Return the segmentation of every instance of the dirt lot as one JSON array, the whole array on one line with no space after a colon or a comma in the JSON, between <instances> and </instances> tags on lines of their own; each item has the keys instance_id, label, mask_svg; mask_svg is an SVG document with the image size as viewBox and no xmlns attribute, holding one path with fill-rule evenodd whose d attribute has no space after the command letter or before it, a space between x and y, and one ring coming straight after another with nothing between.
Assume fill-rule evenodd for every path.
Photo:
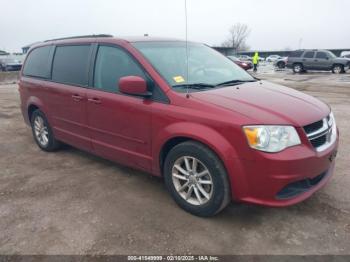
<instances>
[{"instance_id":1,"label":"dirt lot","mask_svg":"<svg viewBox=\"0 0 350 262\"><path fill-rule=\"evenodd\" d=\"M319 98L332 106L341 134L341 139L335 174L328 185L305 202L288 208L275 209L241 204L232 204L216 217L208 219L199 218L186 213L177 207L165 190L162 180L99 158L87 153L68 147L56 153L43 153L33 142L30 130L24 123L20 113L17 86L13 84L0 84L0 254L189 254L350 254L350 161L350 74L340 75L313 73L299 75L283 72L266 72L258 77L295 88Z\"/></svg>"}]
</instances>

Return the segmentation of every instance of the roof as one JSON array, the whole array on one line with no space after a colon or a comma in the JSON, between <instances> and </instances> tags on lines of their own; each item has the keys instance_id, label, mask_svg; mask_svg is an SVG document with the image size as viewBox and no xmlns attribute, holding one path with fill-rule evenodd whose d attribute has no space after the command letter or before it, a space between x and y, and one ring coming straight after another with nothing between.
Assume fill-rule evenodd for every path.
<instances>
[{"instance_id":1,"label":"roof","mask_svg":"<svg viewBox=\"0 0 350 262\"><path fill-rule=\"evenodd\" d=\"M105 34L100 34L96 35L90 35L76 36L60 38L45 40L44 43L50 42L75 40L76 41L85 40L87 41L99 39L111 39L124 41L129 42L145 42L166 41L182 41L184 40L174 38L160 37L140 36L133 36L115 37L111 35Z\"/></svg>"},{"instance_id":2,"label":"roof","mask_svg":"<svg viewBox=\"0 0 350 262\"><path fill-rule=\"evenodd\" d=\"M185 41L183 40L174 38L160 37L141 36L140 36L127 36L123 37L118 37L118 39L127 41L128 42L147 42L164 41Z\"/></svg>"}]
</instances>

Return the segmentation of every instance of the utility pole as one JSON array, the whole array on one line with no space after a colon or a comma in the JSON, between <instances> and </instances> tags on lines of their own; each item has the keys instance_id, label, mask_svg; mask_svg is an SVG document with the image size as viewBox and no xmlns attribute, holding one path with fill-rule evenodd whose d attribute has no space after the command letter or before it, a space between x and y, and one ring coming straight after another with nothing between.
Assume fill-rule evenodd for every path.
<instances>
[{"instance_id":1,"label":"utility pole","mask_svg":"<svg viewBox=\"0 0 350 262\"><path fill-rule=\"evenodd\" d=\"M301 49L303 39L301 37L299 40L299 44L298 49Z\"/></svg>"}]
</instances>

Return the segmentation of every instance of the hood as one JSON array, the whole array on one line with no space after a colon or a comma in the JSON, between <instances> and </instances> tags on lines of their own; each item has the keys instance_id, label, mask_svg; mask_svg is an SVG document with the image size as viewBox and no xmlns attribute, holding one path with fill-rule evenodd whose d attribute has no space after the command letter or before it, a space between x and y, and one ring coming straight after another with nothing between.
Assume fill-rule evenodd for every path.
<instances>
[{"instance_id":1,"label":"hood","mask_svg":"<svg viewBox=\"0 0 350 262\"><path fill-rule=\"evenodd\" d=\"M6 63L7 66L20 66L23 64L16 62L9 62L11 63Z\"/></svg>"},{"instance_id":2,"label":"hood","mask_svg":"<svg viewBox=\"0 0 350 262\"><path fill-rule=\"evenodd\" d=\"M315 98L298 91L279 85L270 83L265 81L260 82L256 82L251 82L233 86L220 88L208 91L192 93L193 98L233 111L251 119L251 123L246 124L271 124L292 125L301 127L319 120L330 114L330 109L326 104Z\"/></svg>"},{"instance_id":3,"label":"hood","mask_svg":"<svg viewBox=\"0 0 350 262\"><path fill-rule=\"evenodd\" d=\"M334 62L336 62L340 63L345 64L349 62L350 62L350 59L348 58L343 58L339 57L335 59L334 58Z\"/></svg>"}]
</instances>

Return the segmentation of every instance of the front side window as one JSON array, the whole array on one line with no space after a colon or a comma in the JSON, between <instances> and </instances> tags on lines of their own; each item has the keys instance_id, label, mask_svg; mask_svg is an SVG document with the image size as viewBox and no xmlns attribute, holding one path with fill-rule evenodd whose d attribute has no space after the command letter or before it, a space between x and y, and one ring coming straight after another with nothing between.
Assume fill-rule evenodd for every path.
<instances>
[{"instance_id":1,"label":"front side window","mask_svg":"<svg viewBox=\"0 0 350 262\"><path fill-rule=\"evenodd\" d=\"M95 64L94 77L94 87L108 92L112 92L116 93L119 89L118 84L120 78L126 76L139 76L146 79L145 75L143 71L138 64L134 61L130 55L121 49L116 47L106 46L99 46L97 56Z\"/></svg>"},{"instance_id":2,"label":"front side window","mask_svg":"<svg viewBox=\"0 0 350 262\"><path fill-rule=\"evenodd\" d=\"M52 80L56 82L81 86L87 86L88 82L88 71L89 63L90 45L74 45L70 46L60 46L56 47L55 56L54 56L52 72Z\"/></svg>"},{"instance_id":3,"label":"front side window","mask_svg":"<svg viewBox=\"0 0 350 262\"><path fill-rule=\"evenodd\" d=\"M326 53L324 52L317 52L316 57L316 58L321 59L327 59L328 57Z\"/></svg>"},{"instance_id":4,"label":"front side window","mask_svg":"<svg viewBox=\"0 0 350 262\"><path fill-rule=\"evenodd\" d=\"M35 49L29 53L24 66L23 73L25 76L29 76L43 78L49 78L50 74L50 53L52 49L52 46L46 46L42 47L39 47Z\"/></svg>"},{"instance_id":5,"label":"front side window","mask_svg":"<svg viewBox=\"0 0 350 262\"><path fill-rule=\"evenodd\" d=\"M238 81L254 81L254 78L247 73L232 61L206 45L194 43L187 43L188 48L186 53L186 42L178 41L163 41L161 42L137 42L133 44L146 58L167 82L173 87L181 85L202 83L210 85L216 85L220 83L237 80Z\"/></svg>"},{"instance_id":6,"label":"front side window","mask_svg":"<svg viewBox=\"0 0 350 262\"><path fill-rule=\"evenodd\" d=\"M304 54L304 58L313 58L315 53L316 52L309 52L311 51L307 52Z\"/></svg>"}]
</instances>

